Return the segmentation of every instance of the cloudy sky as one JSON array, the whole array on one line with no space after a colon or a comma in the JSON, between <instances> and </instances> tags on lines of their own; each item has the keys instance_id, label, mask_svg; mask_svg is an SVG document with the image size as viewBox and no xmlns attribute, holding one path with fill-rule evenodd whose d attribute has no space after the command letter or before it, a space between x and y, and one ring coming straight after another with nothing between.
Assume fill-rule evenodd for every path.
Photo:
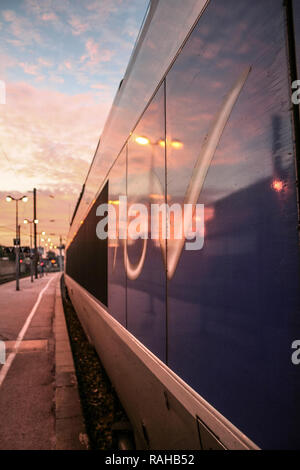
<instances>
[{"instance_id":1,"label":"cloudy sky","mask_svg":"<svg viewBox=\"0 0 300 470\"><path fill-rule=\"evenodd\" d=\"M23 224L24 217L32 218L32 190L35 186L38 191L38 209L39 231L47 231L55 242L59 234L67 235L68 223L97 144L114 96L124 73L148 5L148 0L0 0L0 88L3 81L6 87L6 104L0 104L0 151L1 173L0 200L0 244L12 245L15 227L15 209L12 203L8 204L5 200L7 193L16 196L29 195L29 203L20 205L20 221L22 225L22 244L29 244L29 228Z\"/></svg>"}]
</instances>

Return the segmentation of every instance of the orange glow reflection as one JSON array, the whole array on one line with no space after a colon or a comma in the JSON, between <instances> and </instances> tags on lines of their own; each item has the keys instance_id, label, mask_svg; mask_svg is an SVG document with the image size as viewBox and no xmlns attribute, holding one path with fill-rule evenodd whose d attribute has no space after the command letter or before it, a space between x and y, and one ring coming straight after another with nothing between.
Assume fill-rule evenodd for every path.
<instances>
[{"instance_id":1,"label":"orange glow reflection","mask_svg":"<svg viewBox=\"0 0 300 470\"><path fill-rule=\"evenodd\" d=\"M136 143L140 144L138 145L142 145L144 146L149 144L150 143L149 139L145 137L140 136L135 139Z\"/></svg>"},{"instance_id":2,"label":"orange glow reflection","mask_svg":"<svg viewBox=\"0 0 300 470\"><path fill-rule=\"evenodd\" d=\"M283 189L283 182L279 180L274 180L272 184L273 189L278 192L281 192Z\"/></svg>"},{"instance_id":3,"label":"orange glow reflection","mask_svg":"<svg viewBox=\"0 0 300 470\"><path fill-rule=\"evenodd\" d=\"M171 143L171 145L173 148L178 150L183 148L183 144L182 142L177 140L173 140Z\"/></svg>"}]
</instances>

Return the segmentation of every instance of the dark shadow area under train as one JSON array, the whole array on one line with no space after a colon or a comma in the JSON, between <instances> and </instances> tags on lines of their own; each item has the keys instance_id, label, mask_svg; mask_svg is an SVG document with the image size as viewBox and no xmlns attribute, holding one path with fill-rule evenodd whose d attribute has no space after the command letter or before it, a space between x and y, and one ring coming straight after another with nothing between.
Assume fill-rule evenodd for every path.
<instances>
[{"instance_id":1,"label":"dark shadow area under train","mask_svg":"<svg viewBox=\"0 0 300 470\"><path fill-rule=\"evenodd\" d=\"M100 360L95 349L89 342L74 309L67 291L63 275L61 281L61 288L63 305L75 367L81 403L87 432L89 439L89 446L91 450L98 450L125 449L133 448L133 437L128 419L122 406Z\"/></svg>"}]
</instances>

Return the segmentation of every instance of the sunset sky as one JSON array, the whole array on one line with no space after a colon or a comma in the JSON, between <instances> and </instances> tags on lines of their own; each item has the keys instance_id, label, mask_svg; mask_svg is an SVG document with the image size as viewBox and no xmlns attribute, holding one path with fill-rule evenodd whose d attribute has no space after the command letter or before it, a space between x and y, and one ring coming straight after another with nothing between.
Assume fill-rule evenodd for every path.
<instances>
[{"instance_id":1,"label":"sunset sky","mask_svg":"<svg viewBox=\"0 0 300 470\"><path fill-rule=\"evenodd\" d=\"M23 218L32 218L32 188L37 187L39 231L46 231L56 243L60 234L66 236L71 216L95 150L111 104L124 73L148 5L148 0L1 0L0 9L0 80L6 83L6 104L0 104L0 150L1 172L0 203L0 244L11 246L15 233L15 203L6 203L5 198L8 193L17 198L25 194L30 197L27 204L20 203L20 220L22 244L29 244L29 227L23 224Z\"/></svg>"}]
</instances>

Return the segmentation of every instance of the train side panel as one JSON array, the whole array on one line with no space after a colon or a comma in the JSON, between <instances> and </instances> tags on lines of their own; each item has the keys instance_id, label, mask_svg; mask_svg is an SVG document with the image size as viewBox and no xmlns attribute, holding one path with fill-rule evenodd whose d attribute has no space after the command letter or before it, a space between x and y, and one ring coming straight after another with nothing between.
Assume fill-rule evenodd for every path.
<instances>
[{"instance_id":1,"label":"train side panel","mask_svg":"<svg viewBox=\"0 0 300 470\"><path fill-rule=\"evenodd\" d=\"M212 0L208 4L136 125L127 136L123 149L100 188L101 192L79 230L72 227L72 240L67 253L66 282L74 305L109 374L134 425L140 447L159 448L246 448L299 448L300 386L297 369L291 359L293 341L299 339L300 323L298 218L295 155L285 9L281 0L227 0ZM205 205L204 248L196 251L183 250L177 264L171 266L173 241L167 240L165 249L156 240L109 240L107 246L90 234L100 219L96 216L97 205L105 199L116 205L119 195L127 195L129 203L142 203L149 207L152 202L185 205L189 187L194 183L199 194L197 202ZM195 174L205 155L207 163L202 180ZM73 260L74 254L87 249L89 265L82 254L81 262ZM95 167L90 175L92 179L105 178ZM295 23L299 24L300 10L296 7ZM143 137L145 145L139 145L137 137ZM93 250L98 250L97 258L93 259ZM92 268L96 260L101 267ZM107 292L102 285L108 281ZM92 236L93 246L87 247Z\"/></svg>"}]
</instances>

